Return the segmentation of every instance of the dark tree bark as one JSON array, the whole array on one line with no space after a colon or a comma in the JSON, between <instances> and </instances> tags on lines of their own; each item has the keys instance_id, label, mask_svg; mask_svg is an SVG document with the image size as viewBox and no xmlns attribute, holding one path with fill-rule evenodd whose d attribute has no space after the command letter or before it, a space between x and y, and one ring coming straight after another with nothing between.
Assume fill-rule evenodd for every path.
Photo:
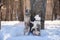
<instances>
[{"instance_id":1,"label":"dark tree bark","mask_svg":"<svg viewBox=\"0 0 60 40\"><path fill-rule=\"evenodd\" d=\"M44 25L45 17L46 5L46 0L37 0L37 1L35 0L31 0L31 12L32 16L36 16L34 15L39 14L41 17L41 29L44 29Z\"/></svg>"}]
</instances>

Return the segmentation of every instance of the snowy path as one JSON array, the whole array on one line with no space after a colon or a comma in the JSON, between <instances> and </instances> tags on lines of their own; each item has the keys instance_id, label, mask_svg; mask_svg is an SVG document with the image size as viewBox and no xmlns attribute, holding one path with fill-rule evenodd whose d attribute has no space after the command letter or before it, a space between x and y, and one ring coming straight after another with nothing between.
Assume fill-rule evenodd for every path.
<instances>
[{"instance_id":1,"label":"snowy path","mask_svg":"<svg viewBox=\"0 0 60 40\"><path fill-rule=\"evenodd\" d=\"M24 29L25 25L24 27L24 22L15 21L11 22L9 22L5 21L7 22L3 22L1 23L2 29L0 31L0 40L60 40L60 21L45 21L45 30L41 30L41 36L32 36L34 35L25 36L23 35ZM8 26L7 24L8 22Z\"/></svg>"}]
</instances>

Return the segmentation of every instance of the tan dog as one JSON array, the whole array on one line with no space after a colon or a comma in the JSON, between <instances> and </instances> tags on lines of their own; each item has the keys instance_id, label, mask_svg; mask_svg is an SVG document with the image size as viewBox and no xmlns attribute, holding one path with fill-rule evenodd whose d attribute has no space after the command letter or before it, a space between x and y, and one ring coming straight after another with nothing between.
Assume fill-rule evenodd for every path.
<instances>
[{"instance_id":1,"label":"tan dog","mask_svg":"<svg viewBox=\"0 0 60 40\"><path fill-rule=\"evenodd\" d=\"M24 35L28 35L30 30L30 10L26 10L26 14L24 14L24 20L25 24Z\"/></svg>"},{"instance_id":2,"label":"tan dog","mask_svg":"<svg viewBox=\"0 0 60 40\"><path fill-rule=\"evenodd\" d=\"M25 22L25 24L24 35L28 35L30 30L30 27L28 22Z\"/></svg>"}]
</instances>

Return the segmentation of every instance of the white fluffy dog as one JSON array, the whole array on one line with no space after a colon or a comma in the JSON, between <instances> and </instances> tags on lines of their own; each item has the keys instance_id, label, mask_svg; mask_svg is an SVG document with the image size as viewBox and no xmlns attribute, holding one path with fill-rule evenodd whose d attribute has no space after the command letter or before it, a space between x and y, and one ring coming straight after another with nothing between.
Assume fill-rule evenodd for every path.
<instances>
[{"instance_id":1,"label":"white fluffy dog","mask_svg":"<svg viewBox=\"0 0 60 40\"><path fill-rule=\"evenodd\" d=\"M33 34L34 35L38 35L36 36L40 35L40 30L41 26L40 22L41 18L40 19L39 15L37 15L33 18L35 18L35 21L30 23L34 24L33 25L32 29L31 30Z\"/></svg>"}]
</instances>

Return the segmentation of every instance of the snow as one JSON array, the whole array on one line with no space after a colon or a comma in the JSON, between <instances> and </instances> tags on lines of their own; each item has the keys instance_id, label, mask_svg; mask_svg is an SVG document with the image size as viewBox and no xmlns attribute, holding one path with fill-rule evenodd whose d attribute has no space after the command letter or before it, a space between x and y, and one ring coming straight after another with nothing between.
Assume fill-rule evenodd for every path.
<instances>
[{"instance_id":1,"label":"snow","mask_svg":"<svg viewBox=\"0 0 60 40\"><path fill-rule=\"evenodd\" d=\"M0 40L3 40L3 35L0 29Z\"/></svg>"},{"instance_id":2,"label":"snow","mask_svg":"<svg viewBox=\"0 0 60 40\"><path fill-rule=\"evenodd\" d=\"M12 36L10 34L6 34L5 33L4 38L3 40L8 40L6 39Z\"/></svg>"},{"instance_id":3,"label":"snow","mask_svg":"<svg viewBox=\"0 0 60 40\"><path fill-rule=\"evenodd\" d=\"M14 25L20 22L18 21L3 21L2 20L1 25Z\"/></svg>"},{"instance_id":4,"label":"snow","mask_svg":"<svg viewBox=\"0 0 60 40\"><path fill-rule=\"evenodd\" d=\"M25 35L24 34L24 29L25 27L24 22L14 21L11 22L10 20L10 22L6 21L7 22L2 21L1 23L1 27L2 27L0 31L0 40L60 40L60 21L56 21L58 20L54 21L45 21L45 30L41 30L40 33L41 31L41 35L40 36L36 36L32 35L32 34L27 36Z\"/></svg>"},{"instance_id":5,"label":"snow","mask_svg":"<svg viewBox=\"0 0 60 40\"><path fill-rule=\"evenodd\" d=\"M54 29L58 28L59 30L60 26L60 20L48 21L49 20L45 21L45 29Z\"/></svg>"}]
</instances>

